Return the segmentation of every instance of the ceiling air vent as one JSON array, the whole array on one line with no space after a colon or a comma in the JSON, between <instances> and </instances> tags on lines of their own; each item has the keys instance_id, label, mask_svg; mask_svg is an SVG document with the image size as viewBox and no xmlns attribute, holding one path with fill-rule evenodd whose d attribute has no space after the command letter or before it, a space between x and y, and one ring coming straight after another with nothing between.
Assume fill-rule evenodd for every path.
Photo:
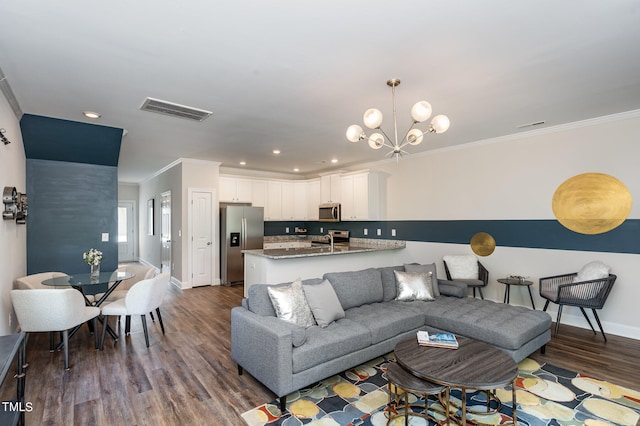
<instances>
[{"instance_id":1,"label":"ceiling air vent","mask_svg":"<svg viewBox=\"0 0 640 426\"><path fill-rule=\"evenodd\" d=\"M146 111L153 112L176 117L188 119L201 122L212 114L212 112L187 106L174 103L162 100L147 97L139 109Z\"/></svg>"},{"instance_id":2,"label":"ceiling air vent","mask_svg":"<svg viewBox=\"0 0 640 426\"><path fill-rule=\"evenodd\" d=\"M519 129L530 127L538 126L546 123L544 122L546 121L538 121L536 122L522 124L515 127Z\"/></svg>"}]
</instances>

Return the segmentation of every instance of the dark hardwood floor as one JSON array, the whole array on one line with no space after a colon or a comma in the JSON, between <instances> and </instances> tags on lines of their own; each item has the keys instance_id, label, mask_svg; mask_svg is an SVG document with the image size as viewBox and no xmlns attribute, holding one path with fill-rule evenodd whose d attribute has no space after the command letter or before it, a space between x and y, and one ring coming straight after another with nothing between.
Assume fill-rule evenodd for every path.
<instances>
[{"instance_id":1,"label":"dark hardwood floor","mask_svg":"<svg viewBox=\"0 0 640 426\"><path fill-rule=\"evenodd\" d=\"M215 286L198 288L182 291L171 288L161 309L166 330L164 337L157 323L150 323L150 348L146 349L140 318L132 318L132 331L129 337L122 336L117 342L106 341L103 353L94 349L92 337L85 326L70 342L70 371L63 370L63 352L50 353L48 333L37 333L30 337L27 349L29 367L27 371L26 400L32 403L33 411L26 413L27 425L218 425L242 425L239 414L276 397L248 374L239 376L230 355L230 308L239 305L242 297L242 286L226 287ZM532 355L534 359L611 381L640 391L640 370L637 365L640 348L640 341L610 335L608 344L588 330L561 325L559 336L548 343L545 356L539 353ZM2 389L2 400L9 399L16 390L8 379Z\"/></svg>"}]
</instances>

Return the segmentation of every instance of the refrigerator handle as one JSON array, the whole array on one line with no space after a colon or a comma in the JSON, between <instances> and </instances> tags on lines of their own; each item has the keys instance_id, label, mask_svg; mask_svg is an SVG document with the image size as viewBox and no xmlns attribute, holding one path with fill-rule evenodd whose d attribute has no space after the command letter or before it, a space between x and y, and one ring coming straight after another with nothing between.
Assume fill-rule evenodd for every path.
<instances>
[{"instance_id":1,"label":"refrigerator handle","mask_svg":"<svg viewBox=\"0 0 640 426\"><path fill-rule=\"evenodd\" d=\"M247 218L243 217L241 223L241 250L244 250L246 246L246 242L247 234L246 236L247 228L247 224L246 219Z\"/></svg>"}]
</instances>

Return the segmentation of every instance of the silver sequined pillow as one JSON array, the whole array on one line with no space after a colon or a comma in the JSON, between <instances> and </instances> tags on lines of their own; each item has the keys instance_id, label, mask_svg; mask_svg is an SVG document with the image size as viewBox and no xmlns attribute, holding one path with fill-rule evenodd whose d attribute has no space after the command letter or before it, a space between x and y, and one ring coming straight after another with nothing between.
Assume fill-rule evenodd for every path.
<instances>
[{"instance_id":1,"label":"silver sequined pillow","mask_svg":"<svg viewBox=\"0 0 640 426\"><path fill-rule=\"evenodd\" d=\"M401 301L411 301L416 300L431 301L435 300L434 290L432 284L432 273L410 273L399 271L393 271L396 277L397 287L397 295L396 300Z\"/></svg>"},{"instance_id":2,"label":"silver sequined pillow","mask_svg":"<svg viewBox=\"0 0 640 426\"><path fill-rule=\"evenodd\" d=\"M301 280L297 279L289 285L274 287L269 287L267 291L273 305L277 317L286 321L305 327L317 325L304 294Z\"/></svg>"}]
</instances>

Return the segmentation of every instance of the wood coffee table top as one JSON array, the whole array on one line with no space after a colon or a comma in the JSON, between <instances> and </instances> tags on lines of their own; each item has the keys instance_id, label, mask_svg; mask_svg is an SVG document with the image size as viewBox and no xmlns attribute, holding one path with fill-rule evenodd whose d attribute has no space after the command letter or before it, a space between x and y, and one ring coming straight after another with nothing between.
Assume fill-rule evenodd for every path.
<instances>
[{"instance_id":1,"label":"wood coffee table top","mask_svg":"<svg viewBox=\"0 0 640 426\"><path fill-rule=\"evenodd\" d=\"M488 344L461 336L456 336L460 348L454 349L420 346L415 335L398 343L394 350L397 362L408 371L418 377L431 382L455 388L467 388L481 390L490 390L500 388L510 384L517 377L518 367L514 360L506 353Z\"/></svg>"}]
</instances>

